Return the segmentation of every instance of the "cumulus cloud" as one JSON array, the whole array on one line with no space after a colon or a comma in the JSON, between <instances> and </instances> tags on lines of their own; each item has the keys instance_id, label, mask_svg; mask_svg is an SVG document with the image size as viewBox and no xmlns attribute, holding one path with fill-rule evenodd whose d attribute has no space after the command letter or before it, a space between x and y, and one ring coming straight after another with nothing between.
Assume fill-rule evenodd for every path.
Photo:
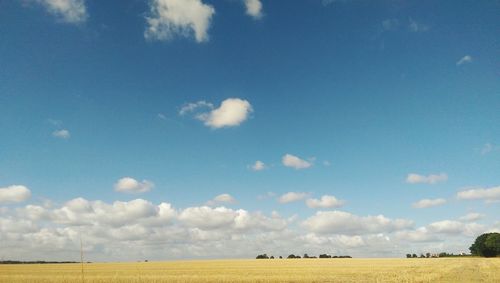
<instances>
[{"instance_id":1,"label":"cumulus cloud","mask_svg":"<svg viewBox=\"0 0 500 283\"><path fill-rule=\"evenodd\" d=\"M0 188L0 203L16 203L25 201L31 197L31 192L27 187L20 185L12 185L4 188Z\"/></svg>"},{"instance_id":2,"label":"cumulus cloud","mask_svg":"<svg viewBox=\"0 0 500 283\"><path fill-rule=\"evenodd\" d=\"M251 104L246 100L241 99L237 98L228 98L221 103L220 107L216 108L211 111L207 113L202 113L197 116L198 119L204 122L205 125L214 128L230 127L239 125L247 119L249 115L253 110Z\"/></svg>"},{"instance_id":3,"label":"cumulus cloud","mask_svg":"<svg viewBox=\"0 0 500 283\"><path fill-rule=\"evenodd\" d=\"M254 18L255 19L260 19L262 16L262 4L260 0L243 0L246 8L246 14Z\"/></svg>"},{"instance_id":4,"label":"cumulus cloud","mask_svg":"<svg viewBox=\"0 0 500 283\"><path fill-rule=\"evenodd\" d=\"M56 16L60 21L68 23L76 24L80 23L85 22L88 17L85 0L33 0L45 7L48 12Z\"/></svg>"},{"instance_id":5,"label":"cumulus cloud","mask_svg":"<svg viewBox=\"0 0 500 283\"><path fill-rule=\"evenodd\" d=\"M465 56L458 60L456 63L457 66L460 66L467 63L471 63L473 60L473 58L469 55L465 55Z\"/></svg>"},{"instance_id":6,"label":"cumulus cloud","mask_svg":"<svg viewBox=\"0 0 500 283\"><path fill-rule=\"evenodd\" d=\"M300 192L289 192L282 195L278 198L278 202L283 203L288 203L297 201L305 199L309 194L308 193Z\"/></svg>"},{"instance_id":7,"label":"cumulus cloud","mask_svg":"<svg viewBox=\"0 0 500 283\"><path fill-rule=\"evenodd\" d=\"M265 169L266 169L266 167L265 163L259 160L257 160L254 164L249 167L254 171L261 171Z\"/></svg>"},{"instance_id":8,"label":"cumulus cloud","mask_svg":"<svg viewBox=\"0 0 500 283\"><path fill-rule=\"evenodd\" d=\"M311 198L306 200L306 203L308 207L313 208L336 208L340 207L344 205L345 201L341 200L339 200L334 196L328 195L324 195L320 198L322 199L317 199Z\"/></svg>"},{"instance_id":9,"label":"cumulus cloud","mask_svg":"<svg viewBox=\"0 0 500 283\"><path fill-rule=\"evenodd\" d=\"M409 220L401 219L392 220L382 215L374 216L368 216L364 217L341 211L320 211L303 222L303 226L312 232L322 234L334 234L355 235L381 233L386 232L386 233L405 229L413 226L413 222Z\"/></svg>"},{"instance_id":10,"label":"cumulus cloud","mask_svg":"<svg viewBox=\"0 0 500 283\"><path fill-rule=\"evenodd\" d=\"M69 139L71 136L70 132L68 130L64 129L60 130L57 130L52 133L52 136L57 138L64 139Z\"/></svg>"},{"instance_id":11,"label":"cumulus cloud","mask_svg":"<svg viewBox=\"0 0 500 283\"><path fill-rule=\"evenodd\" d=\"M442 198L437 198L439 199L423 199L417 202L413 203L413 207L416 208L426 208L443 205L444 204L446 203L446 200Z\"/></svg>"},{"instance_id":12,"label":"cumulus cloud","mask_svg":"<svg viewBox=\"0 0 500 283\"><path fill-rule=\"evenodd\" d=\"M213 6L204 3L200 0L152 0L150 3L150 15L146 17L147 25L144 35L146 39L153 40L168 40L177 35L188 37L194 34L195 41L200 42L208 41L208 30L211 23L212 17L215 13Z\"/></svg>"},{"instance_id":13,"label":"cumulus cloud","mask_svg":"<svg viewBox=\"0 0 500 283\"><path fill-rule=\"evenodd\" d=\"M114 184L115 191L119 192L128 193L140 193L147 192L154 188L154 184L150 181L146 180L144 180L140 182L133 178L129 177L125 177L120 179Z\"/></svg>"},{"instance_id":14,"label":"cumulus cloud","mask_svg":"<svg viewBox=\"0 0 500 283\"><path fill-rule=\"evenodd\" d=\"M447 181L449 179L448 178L447 174L443 173L439 174L431 174L427 176L413 173L409 173L406 179L406 182L412 184L422 183L431 184L435 184L441 182Z\"/></svg>"},{"instance_id":15,"label":"cumulus cloud","mask_svg":"<svg viewBox=\"0 0 500 283\"><path fill-rule=\"evenodd\" d=\"M467 235L474 235L480 231L484 230L484 226L474 223L469 223L465 224L459 221L449 220L442 220L444 221L439 221L431 223L427 226L429 231L437 233L452 234L463 233Z\"/></svg>"},{"instance_id":16,"label":"cumulus cloud","mask_svg":"<svg viewBox=\"0 0 500 283\"><path fill-rule=\"evenodd\" d=\"M457 198L463 200L484 200L489 202L500 201L500 186L496 186L498 187L484 188L478 188L461 191L457 193Z\"/></svg>"},{"instance_id":17,"label":"cumulus cloud","mask_svg":"<svg viewBox=\"0 0 500 283\"><path fill-rule=\"evenodd\" d=\"M201 207L191 207L182 211L179 216L179 220L184 224L191 227L195 227L203 230L228 229L238 231L246 231L255 229L260 230L281 230L285 228L288 222L277 215L270 217L265 216L260 213L255 213L253 214L243 209L235 210L223 207L212 208L207 206L203 206Z\"/></svg>"},{"instance_id":18,"label":"cumulus cloud","mask_svg":"<svg viewBox=\"0 0 500 283\"><path fill-rule=\"evenodd\" d=\"M308 168L312 166L312 163L302 159L296 156L289 154L285 154L282 158L282 163L284 166L293 168L297 170L304 169Z\"/></svg>"},{"instance_id":19,"label":"cumulus cloud","mask_svg":"<svg viewBox=\"0 0 500 283\"><path fill-rule=\"evenodd\" d=\"M347 254L358 257L375 256L395 257L405 253L409 250L438 252L443 250L457 252L468 247L472 238L485 231L498 230L497 226L487 226L450 220L438 221L414 230L410 220L392 219L382 216L359 216L347 212L331 211L319 212L296 225L298 216L284 217L274 211L269 215L258 212L222 207L197 206L177 209L167 202L154 203L143 199L109 202L76 198L61 204L40 205L32 204L15 208L0 207L0 238L2 242L2 253L7 258L59 260L73 260L82 236L87 259L92 261L131 260L129 258L158 260L188 258L217 258L252 257L258 251L276 255L292 253L317 255L324 252L325 245L337 254Z\"/></svg>"},{"instance_id":20,"label":"cumulus cloud","mask_svg":"<svg viewBox=\"0 0 500 283\"><path fill-rule=\"evenodd\" d=\"M246 100L235 98L229 98L224 100L218 108L215 108L214 105L205 101L200 101L186 104L180 109L179 113L181 116L193 112L195 116L195 118L203 122L207 126L215 129L220 128L238 126L246 120L253 109L250 103ZM211 111L200 111L204 108L209 108Z\"/></svg>"}]
</instances>

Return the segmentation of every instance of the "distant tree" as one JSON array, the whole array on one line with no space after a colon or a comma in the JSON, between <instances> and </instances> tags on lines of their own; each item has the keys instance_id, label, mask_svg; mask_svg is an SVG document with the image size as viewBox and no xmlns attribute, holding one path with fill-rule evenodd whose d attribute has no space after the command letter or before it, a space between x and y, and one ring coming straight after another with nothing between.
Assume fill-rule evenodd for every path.
<instances>
[{"instance_id":1,"label":"distant tree","mask_svg":"<svg viewBox=\"0 0 500 283\"><path fill-rule=\"evenodd\" d=\"M500 255L500 233L486 233L477 237L474 243L470 248L472 255L476 255L486 257L495 257Z\"/></svg>"},{"instance_id":2,"label":"distant tree","mask_svg":"<svg viewBox=\"0 0 500 283\"><path fill-rule=\"evenodd\" d=\"M413 256L410 254L406 254L406 258L411 258Z\"/></svg>"},{"instance_id":3,"label":"distant tree","mask_svg":"<svg viewBox=\"0 0 500 283\"><path fill-rule=\"evenodd\" d=\"M426 258L430 258L431 256L431 254L430 253L426 253Z\"/></svg>"},{"instance_id":4,"label":"distant tree","mask_svg":"<svg viewBox=\"0 0 500 283\"><path fill-rule=\"evenodd\" d=\"M416 254L412 254L412 258L417 258L418 256Z\"/></svg>"},{"instance_id":5,"label":"distant tree","mask_svg":"<svg viewBox=\"0 0 500 283\"><path fill-rule=\"evenodd\" d=\"M310 258L306 252L303 257L304 258Z\"/></svg>"},{"instance_id":6,"label":"distant tree","mask_svg":"<svg viewBox=\"0 0 500 283\"><path fill-rule=\"evenodd\" d=\"M319 258L331 258L331 256L327 254L321 254L320 253Z\"/></svg>"},{"instance_id":7,"label":"distant tree","mask_svg":"<svg viewBox=\"0 0 500 283\"><path fill-rule=\"evenodd\" d=\"M274 259L274 256L271 256L270 259Z\"/></svg>"},{"instance_id":8,"label":"distant tree","mask_svg":"<svg viewBox=\"0 0 500 283\"><path fill-rule=\"evenodd\" d=\"M268 254L261 254L263 255L259 255L255 258L258 259L268 259L270 258L266 255Z\"/></svg>"},{"instance_id":9,"label":"distant tree","mask_svg":"<svg viewBox=\"0 0 500 283\"><path fill-rule=\"evenodd\" d=\"M279 255L279 259L282 259L284 257L280 256Z\"/></svg>"},{"instance_id":10,"label":"distant tree","mask_svg":"<svg viewBox=\"0 0 500 283\"><path fill-rule=\"evenodd\" d=\"M293 254L291 254L286 258L291 259L293 259L297 257Z\"/></svg>"}]
</instances>

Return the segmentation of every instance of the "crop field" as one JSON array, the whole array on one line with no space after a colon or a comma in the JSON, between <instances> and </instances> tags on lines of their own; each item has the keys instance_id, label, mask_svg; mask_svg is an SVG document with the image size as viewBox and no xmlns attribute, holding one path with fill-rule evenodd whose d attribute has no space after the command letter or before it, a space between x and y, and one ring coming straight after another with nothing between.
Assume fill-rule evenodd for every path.
<instances>
[{"instance_id":1,"label":"crop field","mask_svg":"<svg viewBox=\"0 0 500 283\"><path fill-rule=\"evenodd\" d=\"M500 282L500 258L487 259L483 258L441 258L437 259L323 259L261 260L219 260L156 262L142 263L94 263L84 264L83 278L80 264L50 264L0 265L0 282L11 283L52 282L86 282L90 283L119 282L127 283L132 282Z\"/></svg>"}]
</instances>

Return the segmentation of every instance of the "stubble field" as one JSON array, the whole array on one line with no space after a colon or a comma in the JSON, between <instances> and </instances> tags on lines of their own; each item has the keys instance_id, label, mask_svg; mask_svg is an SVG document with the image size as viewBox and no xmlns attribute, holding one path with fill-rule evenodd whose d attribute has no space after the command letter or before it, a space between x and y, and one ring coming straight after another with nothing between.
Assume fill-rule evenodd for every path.
<instances>
[{"instance_id":1,"label":"stubble field","mask_svg":"<svg viewBox=\"0 0 500 283\"><path fill-rule=\"evenodd\" d=\"M483 258L440 258L438 259L335 259L227 260L184 261L137 263L93 263L84 265L84 273L82 279L81 264L0 265L0 282L19 283L44 282L80 282L95 283L114 282L118 283L143 282L500 282L500 258L487 259Z\"/></svg>"}]
</instances>

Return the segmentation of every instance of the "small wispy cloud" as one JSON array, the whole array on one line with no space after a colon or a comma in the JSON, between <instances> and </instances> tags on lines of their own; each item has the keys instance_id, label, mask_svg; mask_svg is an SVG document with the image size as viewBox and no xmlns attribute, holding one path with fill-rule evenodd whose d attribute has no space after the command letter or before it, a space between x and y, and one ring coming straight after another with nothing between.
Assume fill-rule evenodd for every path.
<instances>
[{"instance_id":1,"label":"small wispy cloud","mask_svg":"<svg viewBox=\"0 0 500 283\"><path fill-rule=\"evenodd\" d=\"M201 108L206 108L213 109L214 107L215 106L211 103L204 101L198 101L196 102L184 104L179 111L179 115L181 115L182 116Z\"/></svg>"},{"instance_id":2,"label":"small wispy cloud","mask_svg":"<svg viewBox=\"0 0 500 283\"><path fill-rule=\"evenodd\" d=\"M459 220L469 222L471 222L479 220L484 217L484 215L480 213L472 212L469 213L459 218Z\"/></svg>"},{"instance_id":3,"label":"small wispy cloud","mask_svg":"<svg viewBox=\"0 0 500 283\"><path fill-rule=\"evenodd\" d=\"M440 198L436 199L423 199L417 202L413 203L412 207L413 206L415 208L426 208L438 206L442 205L446 203L446 199Z\"/></svg>"},{"instance_id":4,"label":"small wispy cloud","mask_svg":"<svg viewBox=\"0 0 500 283\"><path fill-rule=\"evenodd\" d=\"M256 171L261 171L266 169L267 167L265 163L259 160L257 160L253 165L249 166L251 170Z\"/></svg>"},{"instance_id":5,"label":"small wispy cloud","mask_svg":"<svg viewBox=\"0 0 500 283\"><path fill-rule=\"evenodd\" d=\"M302 200L308 197L309 195L309 193L301 192L289 192L282 195L278 198L278 202L283 204L297 201Z\"/></svg>"},{"instance_id":6,"label":"small wispy cloud","mask_svg":"<svg viewBox=\"0 0 500 283\"><path fill-rule=\"evenodd\" d=\"M88 18L87 9L85 4L85 0L32 0L45 7L46 10L51 14L55 16L62 22L74 24L84 23Z\"/></svg>"},{"instance_id":7,"label":"small wispy cloud","mask_svg":"<svg viewBox=\"0 0 500 283\"><path fill-rule=\"evenodd\" d=\"M458 192L457 194L457 198L461 200L483 200L487 202L495 202L500 201L500 186L496 186L498 187L484 188L475 188L462 191Z\"/></svg>"},{"instance_id":8,"label":"small wispy cloud","mask_svg":"<svg viewBox=\"0 0 500 283\"><path fill-rule=\"evenodd\" d=\"M287 167L293 168L297 170L304 169L308 168L312 166L312 163L310 162L293 155L289 154L285 154L282 158L282 164Z\"/></svg>"},{"instance_id":9,"label":"small wispy cloud","mask_svg":"<svg viewBox=\"0 0 500 283\"><path fill-rule=\"evenodd\" d=\"M444 173L438 174L433 174L427 175L427 176L414 173L409 173L406 179L406 182L412 184L424 183L429 184L435 184L441 182L447 181L448 179L448 175Z\"/></svg>"},{"instance_id":10,"label":"small wispy cloud","mask_svg":"<svg viewBox=\"0 0 500 283\"><path fill-rule=\"evenodd\" d=\"M383 21L382 22L382 28L387 31L396 30L399 26L399 21L398 19L394 19L390 18L392 19L387 19Z\"/></svg>"},{"instance_id":11,"label":"small wispy cloud","mask_svg":"<svg viewBox=\"0 0 500 283\"><path fill-rule=\"evenodd\" d=\"M411 18L409 20L409 26L410 31L415 32L424 32L429 30L430 28L429 26L418 22L415 20Z\"/></svg>"},{"instance_id":12,"label":"small wispy cloud","mask_svg":"<svg viewBox=\"0 0 500 283\"><path fill-rule=\"evenodd\" d=\"M464 56L455 63L457 64L455 65L460 66L467 63L471 63L473 60L472 56L468 55L466 55Z\"/></svg>"},{"instance_id":13,"label":"small wispy cloud","mask_svg":"<svg viewBox=\"0 0 500 283\"><path fill-rule=\"evenodd\" d=\"M223 204L234 204L236 203L236 199L232 196L229 194L225 193L217 196L207 202L206 205L211 206L213 206Z\"/></svg>"},{"instance_id":14,"label":"small wispy cloud","mask_svg":"<svg viewBox=\"0 0 500 283\"><path fill-rule=\"evenodd\" d=\"M491 143L488 143L484 144L480 151L481 155L485 155L496 151L500 151L500 146L495 145Z\"/></svg>"},{"instance_id":15,"label":"small wispy cloud","mask_svg":"<svg viewBox=\"0 0 500 283\"><path fill-rule=\"evenodd\" d=\"M324 195L319 199L310 198L306 200L306 205L310 208L336 208L340 207L344 205L345 201L337 199L335 196L329 195Z\"/></svg>"},{"instance_id":16,"label":"small wispy cloud","mask_svg":"<svg viewBox=\"0 0 500 283\"><path fill-rule=\"evenodd\" d=\"M72 136L71 135L69 131L65 129L60 129L62 130L57 130L52 132L52 136L56 138L64 139L68 139Z\"/></svg>"},{"instance_id":17,"label":"small wispy cloud","mask_svg":"<svg viewBox=\"0 0 500 283\"><path fill-rule=\"evenodd\" d=\"M143 180L142 182L136 180L136 179L129 177L125 177L120 179L115 183L114 188L115 186L115 191L125 193L142 193L150 191L155 186L153 182L147 180Z\"/></svg>"},{"instance_id":18,"label":"small wispy cloud","mask_svg":"<svg viewBox=\"0 0 500 283\"><path fill-rule=\"evenodd\" d=\"M276 196L276 193L269 191L264 194L258 195L257 198L259 200L263 200L273 198Z\"/></svg>"}]
</instances>

